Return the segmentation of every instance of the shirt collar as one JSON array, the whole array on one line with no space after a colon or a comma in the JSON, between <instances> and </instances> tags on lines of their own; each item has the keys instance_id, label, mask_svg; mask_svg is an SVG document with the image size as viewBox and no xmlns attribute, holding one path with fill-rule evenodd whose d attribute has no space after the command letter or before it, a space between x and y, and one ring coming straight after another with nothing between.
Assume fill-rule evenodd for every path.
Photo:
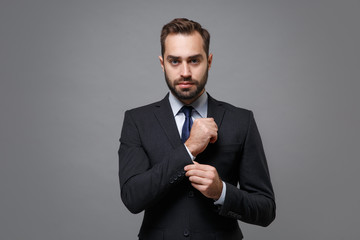
<instances>
[{"instance_id":1,"label":"shirt collar","mask_svg":"<svg viewBox=\"0 0 360 240\"><path fill-rule=\"evenodd\" d=\"M208 97L207 93L204 90L204 93L194 102L191 105L200 115L202 118L206 118L207 117ZM180 110L184 105L180 100L179 100L170 92L169 96L169 100L173 113L174 116L176 116Z\"/></svg>"}]
</instances>

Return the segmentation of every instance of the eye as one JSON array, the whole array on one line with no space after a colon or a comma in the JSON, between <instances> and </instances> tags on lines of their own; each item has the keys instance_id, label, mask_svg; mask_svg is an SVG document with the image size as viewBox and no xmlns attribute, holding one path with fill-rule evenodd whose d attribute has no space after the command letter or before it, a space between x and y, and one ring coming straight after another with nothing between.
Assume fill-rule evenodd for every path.
<instances>
[{"instance_id":1,"label":"eye","mask_svg":"<svg viewBox=\"0 0 360 240\"><path fill-rule=\"evenodd\" d=\"M170 63L170 64L174 65L178 65L179 63L179 61L175 59L173 59L169 61Z\"/></svg>"},{"instance_id":2,"label":"eye","mask_svg":"<svg viewBox=\"0 0 360 240\"><path fill-rule=\"evenodd\" d=\"M194 58L196 59L191 59L190 62L192 64L198 64L200 62L199 59L198 59Z\"/></svg>"}]
</instances>

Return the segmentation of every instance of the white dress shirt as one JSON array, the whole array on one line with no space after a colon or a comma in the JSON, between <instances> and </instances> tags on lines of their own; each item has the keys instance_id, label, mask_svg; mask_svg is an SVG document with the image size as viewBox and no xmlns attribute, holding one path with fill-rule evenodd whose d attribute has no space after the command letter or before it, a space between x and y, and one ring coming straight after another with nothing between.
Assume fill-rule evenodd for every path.
<instances>
[{"instance_id":1,"label":"white dress shirt","mask_svg":"<svg viewBox=\"0 0 360 240\"><path fill-rule=\"evenodd\" d=\"M185 120L185 114L179 110L185 105L179 100L170 92L169 96L169 100L173 113L175 119L179 134L181 137L182 132L182 128ZM196 101L191 104L193 108L191 115L193 120L200 118L206 118L207 116L208 104L208 96L206 92L204 92ZM222 181L223 187L222 192L220 198L216 201L213 203L217 205L221 205L224 203L225 199L226 188L226 184ZM195 160L195 158L188 149L185 144L184 144L192 160Z\"/></svg>"}]
</instances>

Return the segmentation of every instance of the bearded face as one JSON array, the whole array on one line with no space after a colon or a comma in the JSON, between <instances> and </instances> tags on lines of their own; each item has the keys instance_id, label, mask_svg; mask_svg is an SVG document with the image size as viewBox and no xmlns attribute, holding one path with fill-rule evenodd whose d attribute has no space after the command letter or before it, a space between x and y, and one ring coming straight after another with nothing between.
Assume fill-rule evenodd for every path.
<instances>
[{"instance_id":1,"label":"bearded face","mask_svg":"<svg viewBox=\"0 0 360 240\"><path fill-rule=\"evenodd\" d=\"M185 104L189 104L196 100L205 90L205 86L207 82L208 72L211 66L212 58L212 54L207 55L203 47L203 40L200 34L196 31L191 34L171 34L166 37L165 42L165 50L164 55L159 57L162 68L164 72L166 82L172 94Z\"/></svg>"},{"instance_id":2,"label":"bearded face","mask_svg":"<svg viewBox=\"0 0 360 240\"><path fill-rule=\"evenodd\" d=\"M169 77L166 71L165 69L164 71L165 79L168 87L174 96L175 96L180 100L188 100L197 99L197 97L201 95L204 91L205 86L207 82L208 75L208 71L207 69L201 77L201 79L194 79L191 77L185 78L181 77L177 79L173 80L169 79Z\"/></svg>"}]
</instances>

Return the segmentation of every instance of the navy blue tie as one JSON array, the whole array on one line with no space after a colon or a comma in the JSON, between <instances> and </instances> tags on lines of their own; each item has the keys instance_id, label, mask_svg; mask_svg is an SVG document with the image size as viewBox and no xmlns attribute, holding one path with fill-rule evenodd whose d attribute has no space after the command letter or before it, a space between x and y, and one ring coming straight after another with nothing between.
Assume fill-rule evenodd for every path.
<instances>
[{"instance_id":1,"label":"navy blue tie","mask_svg":"<svg viewBox=\"0 0 360 240\"><path fill-rule=\"evenodd\" d=\"M185 141L189 138L190 132L193 122L191 116L192 111L193 107L191 106L183 106L181 110L185 115L185 119L182 130L182 142L185 143Z\"/></svg>"}]
</instances>

